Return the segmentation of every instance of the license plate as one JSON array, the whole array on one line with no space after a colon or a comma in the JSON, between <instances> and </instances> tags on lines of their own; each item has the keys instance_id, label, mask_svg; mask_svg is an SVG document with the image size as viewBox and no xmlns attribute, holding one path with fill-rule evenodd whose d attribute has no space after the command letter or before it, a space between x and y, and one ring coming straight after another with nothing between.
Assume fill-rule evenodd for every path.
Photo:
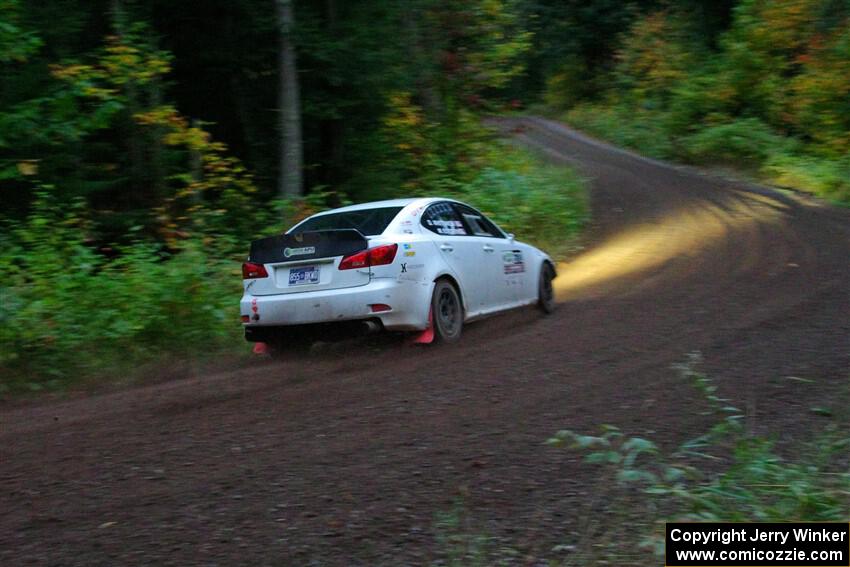
<instances>
[{"instance_id":1,"label":"license plate","mask_svg":"<svg viewBox=\"0 0 850 567\"><path fill-rule=\"evenodd\" d=\"M301 267L299 268L291 268L289 272L289 286L293 286L309 284L315 284L319 283L319 267Z\"/></svg>"}]
</instances>

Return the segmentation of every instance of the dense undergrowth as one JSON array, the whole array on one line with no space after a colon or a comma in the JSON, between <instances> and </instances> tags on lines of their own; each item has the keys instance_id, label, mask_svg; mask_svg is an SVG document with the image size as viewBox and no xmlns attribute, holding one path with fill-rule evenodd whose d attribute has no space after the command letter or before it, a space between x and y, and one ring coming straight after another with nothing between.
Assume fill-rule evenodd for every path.
<instances>
[{"instance_id":1,"label":"dense undergrowth","mask_svg":"<svg viewBox=\"0 0 850 567\"><path fill-rule=\"evenodd\" d=\"M744 118L711 126L703 125L692 128L693 132L679 135L667 125L672 118L662 111L636 110L625 105L611 105L586 103L573 108L562 117L570 125L623 147L630 148L651 157L710 167L730 167L745 175L770 184L810 192L839 204L850 205L850 159L825 155L794 138L780 135L756 118Z\"/></svg>"},{"instance_id":2,"label":"dense undergrowth","mask_svg":"<svg viewBox=\"0 0 850 567\"><path fill-rule=\"evenodd\" d=\"M567 63L548 79L545 101L570 124L622 146L633 148L649 156L709 166L730 167L770 183L809 191L835 202L850 204L850 105L850 15L845 4L820 0L742 0L730 12L728 25L715 30L716 36L708 35L694 14L672 5L637 18L617 41L618 47L610 67L589 74L586 68ZM588 93L586 85L606 85Z\"/></svg>"}]
</instances>

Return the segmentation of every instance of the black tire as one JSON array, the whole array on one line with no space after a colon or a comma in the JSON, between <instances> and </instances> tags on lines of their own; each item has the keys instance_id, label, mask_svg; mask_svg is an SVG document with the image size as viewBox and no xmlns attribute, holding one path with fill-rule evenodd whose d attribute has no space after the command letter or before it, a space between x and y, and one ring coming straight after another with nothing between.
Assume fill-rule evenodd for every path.
<instances>
[{"instance_id":1,"label":"black tire","mask_svg":"<svg viewBox=\"0 0 850 567\"><path fill-rule=\"evenodd\" d=\"M552 283L555 276L552 266L548 263L544 263L541 268L538 289L538 307L543 313L548 314L552 313L555 309L556 304L553 285Z\"/></svg>"},{"instance_id":2,"label":"black tire","mask_svg":"<svg viewBox=\"0 0 850 567\"><path fill-rule=\"evenodd\" d=\"M441 280L436 282L431 305L433 318L435 342L451 343L459 340L462 331L464 314L462 304L457 290L449 281Z\"/></svg>"}]
</instances>

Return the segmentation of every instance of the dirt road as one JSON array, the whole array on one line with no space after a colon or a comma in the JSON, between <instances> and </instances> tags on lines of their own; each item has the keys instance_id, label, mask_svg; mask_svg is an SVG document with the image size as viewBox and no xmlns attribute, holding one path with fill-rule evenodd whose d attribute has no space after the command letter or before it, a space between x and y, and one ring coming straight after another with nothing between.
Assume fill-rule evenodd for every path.
<instances>
[{"instance_id":1,"label":"dirt road","mask_svg":"<svg viewBox=\"0 0 850 567\"><path fill-rule=\"evenodd\" d=\"M804 436L830 419L810 409L834 406L847 388L850 363L850 216L847 212L655 163L583 138L561 125L539 118L500 121L501 128L558 162L575 164L592 180L593 223L587 248L561 269L559 310L547 319L529 310L469 325L459 346L422 349L387 340L326 349L298 365L261 364L248 370L204 376L83 399L0 410L0 565L424 565L439 555L438 514L462 507L467 529L505 541L528 557L548 556L554 544L569 542L596 472L569 453L542 444L557 429L591 430L603 422L673 445L705 426L692 389L669 367L697 350L722 393L747 409L754 427L783 433L786 439Z\"/></svg>"}]
</instances>

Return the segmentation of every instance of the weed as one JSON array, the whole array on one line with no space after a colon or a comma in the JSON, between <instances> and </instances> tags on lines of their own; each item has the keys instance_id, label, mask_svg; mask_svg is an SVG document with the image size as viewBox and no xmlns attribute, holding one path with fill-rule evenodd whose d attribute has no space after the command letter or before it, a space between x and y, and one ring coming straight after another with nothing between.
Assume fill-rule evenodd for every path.
<instances>
[{"instance_id":1,"label":"weed","mask_svg":"<svg viewBox=\"0 0 850 567\"><path fill-rule=\"evenodd\" d=\"M710 411L722 418L705 433L683 444L674 452L665 455L651 440L626 436L616 427L604 426L599 435L582 435L572 431L559 431L548 443L557 446L568 446L585 454L585 462L606 467L609 474L620 484L639 488L646 497L645 506L663 518L644 538L643 544L652 547L658 555L663 553L663 521L758 521L762 522L813 521L844 521L850 501L850 475L841 459L850 445L850 437L839 430L828 430L803 447L796 459L783 458L776 452L774 439L746 432L740 411L718 395L716 387L709 378L697 370L700 359L695 353L684 363L676 367L683 377L692 383L706 401Z\"/></svg>"}]
</instances>

